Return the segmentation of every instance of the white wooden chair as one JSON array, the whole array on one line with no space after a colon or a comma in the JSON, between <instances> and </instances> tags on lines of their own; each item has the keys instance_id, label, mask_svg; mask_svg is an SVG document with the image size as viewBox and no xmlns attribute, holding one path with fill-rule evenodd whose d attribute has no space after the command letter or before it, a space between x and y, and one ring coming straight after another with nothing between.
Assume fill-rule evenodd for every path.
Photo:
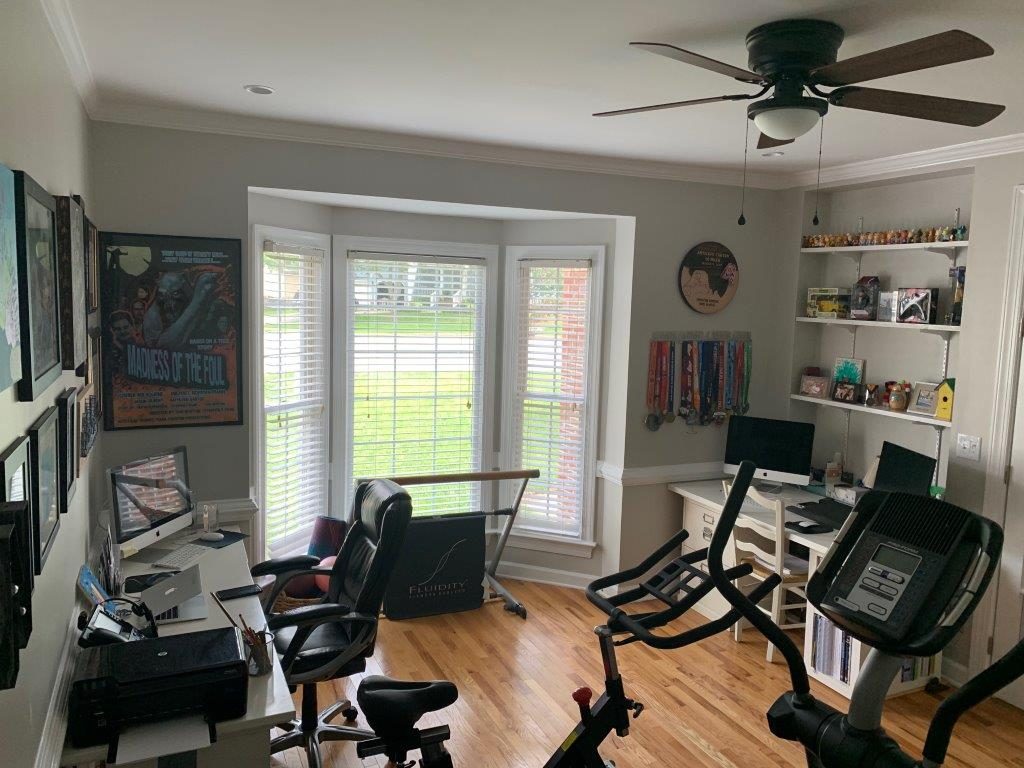
<instances>
[{"instance_id":1,"label":"white wooden chair","mask_svg":"<svg viewBox=\"0 0 1024 768\"><path fill-rule=\"evenodd\" d=\"M741 515L736 522L733 537L735 564L749 563L753 570L750 578L763 581L776 573L783 581L772 593L770 609L757 606L784 630L803 628L805 621L785 622L786 616L797 610L806 610L806 588L809 577L809 563L788 553L789 536L785 526L785 502L780 498L771 498L750 487L747 492L747 498L773 514L774 524L770 525ZM734 625L734 639L740 643L744 627L742 619ZM772 663L775 647L769 643L767 650L767 662ZM731 488L729 481L723 481L723 488L727 497ZM790 602L791 596L798 598L797 602Z\"/></svg>"}]
</instances>

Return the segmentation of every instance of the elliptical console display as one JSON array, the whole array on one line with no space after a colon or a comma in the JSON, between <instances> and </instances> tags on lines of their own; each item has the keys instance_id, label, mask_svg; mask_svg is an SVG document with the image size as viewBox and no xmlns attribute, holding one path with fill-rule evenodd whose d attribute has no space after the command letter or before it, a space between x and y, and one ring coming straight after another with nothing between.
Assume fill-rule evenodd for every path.
<instances>
[{"instance_id":1,"label":"elliptical console display","mask_svg":"<svg viewBox=\"0 0 1024 768\"><path fill-rule=\"evenodd\" d=\"M834 622L856 638L886 652L897 655L931 656L945 647L973 611L987 587L995 569L1003 541L1002 531L995 523L963 509L938 500L902 493L872 492L863 497L808 585L808 599Z\"/></svg>"}]
</instances>

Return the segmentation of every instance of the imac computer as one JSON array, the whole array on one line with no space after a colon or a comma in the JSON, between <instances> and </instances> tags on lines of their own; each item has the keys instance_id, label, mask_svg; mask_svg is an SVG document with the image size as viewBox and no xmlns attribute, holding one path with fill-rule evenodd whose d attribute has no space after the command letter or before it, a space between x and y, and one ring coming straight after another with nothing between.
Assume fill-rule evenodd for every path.
<instances>
[{"instance_id":1,"label":"imac computer","mask_svg":"<svg viewBox=\"0 0 1024 768\"><path fill-rule=\"evenodd\" d=\"M111 484L113 516L117 539L123 557L129 555L191 525L193 518L193 501L189 484L186 449L178 447L161 454L138 460L108 470Z\"/></svg>"},{"instance_id":2,"label":"imac computer","mask_svg":"<svg viewBox=\"0 0 1024 768\"><path fill-rule=\"evenodd\" d=\"M755 478L768 483L787 483L797 485L808 485L811 478L811 458L815 427L808 423L743 416L730 417L724 463L724 473L735 475L742 461L750 459L756 466Z\"/></svg>"}]
</instances>

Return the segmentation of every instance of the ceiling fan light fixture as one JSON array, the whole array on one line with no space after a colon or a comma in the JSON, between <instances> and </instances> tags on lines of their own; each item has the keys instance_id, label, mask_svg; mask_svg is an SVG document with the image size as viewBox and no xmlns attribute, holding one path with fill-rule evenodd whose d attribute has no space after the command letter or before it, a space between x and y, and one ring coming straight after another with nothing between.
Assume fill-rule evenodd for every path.
<instances>
[{"instance_id":1,"label":"ceiling fan light fixture","mask_svg":"<svg viewBox=\"0 0 1024 768\"><path fill-rule=\"evenodd\" d=\"M820 116L816 110L803 107L782 107L761 112L754 116L754 123L761 133L778 140L793 140L803 135L812 129L817 123Z\"/></svg>"}]
</instances>

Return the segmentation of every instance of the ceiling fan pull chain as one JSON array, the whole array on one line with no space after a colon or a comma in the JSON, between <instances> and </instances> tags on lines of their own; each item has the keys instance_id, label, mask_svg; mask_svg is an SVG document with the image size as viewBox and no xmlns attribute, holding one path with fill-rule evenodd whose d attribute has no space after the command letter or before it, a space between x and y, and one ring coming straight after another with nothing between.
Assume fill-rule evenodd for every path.
<instances>
[{"instance_id":1,"label":"ceiling fan pull chain","mask_svg":"<svg viewBox=\"0 0 1024 768\"><path fill-rule=\"evenodd\" d=\"M743 226L747 222L744 215L745 199L746 178L747 170L747 162L749 138L749 120L744 118L745 130L744 156L743 173L743 178L741 196L741 211L737 221L738 225Z\"/></svg>"},{"instance_id":2,"label":"ceiling fan pull chain","mask_svg":"<svg viewBox=\"0 0 1024 768\"><path fill-rule=\"evenodd\" d=\"M819 146L815 200L815 212L811 223L816 227L821 223L818 215L818 204L820 188L821 159L822 155L823 131L825 120L823 116L820 121Z\"/></svg>"}]
</instances>

